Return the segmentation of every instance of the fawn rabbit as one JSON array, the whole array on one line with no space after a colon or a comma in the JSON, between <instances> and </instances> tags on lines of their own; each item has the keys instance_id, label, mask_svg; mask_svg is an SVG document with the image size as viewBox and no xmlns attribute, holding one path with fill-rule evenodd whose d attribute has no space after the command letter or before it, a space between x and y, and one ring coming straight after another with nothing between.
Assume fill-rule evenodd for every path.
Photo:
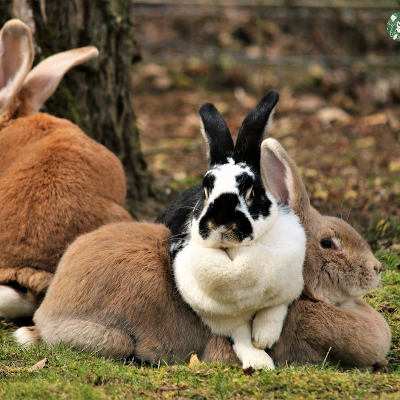
<instances>
[{"instance_id":1,"label":"fawn rabbit","mask_svg":"<svg viewBox=\"0 0 400 400\"><path fill-rule=\"evenodd\" d=\"M283 362L321 362L329 352L332 359L348 365L366 366L386 364L385 357L390 348L391 336L389 327L382 316L362 300L362 296L379 284L379 275L382 270L382 265L375 257L366 241L348 224L339 218L323 216L311 206L307 192L294 162L279 143L273 139L268 139L264 142L262 163L268 179L268 168L284 168L287 174L287 178L293 187L289 193L289 203L301 220L306 230L307 238L307 254L304 266L305 298L293 304L284 338L274 347L274 355ZM292 348L298 346L298 342L302 343L302 352L293 353Z\"/></svg>"},{"instance_id":2,"label":"fawn rabbit","mask_svg":"<svg viewBox=\"0 0 400 400\"><path fill-rule=\"evenodd\" d=\"M31 70L34 54L31 30L19 20L10 20L2 28L0 34L0 207L0 317L15 318L32 315L47 287L59 260L67 246L79 235L93 230L106 223L132 219L123 208L126 194L125 176L120 161L110 151L87 136L75 125L69 121L37 112L56 89L64 74L71 68L97 56L98 52L95 47L86 47L63 52L47 58Z\"/></svg>"},{"instance_id":3,"label":"fawn rabbit","mask_svg":"<svg viewBox=\"0 0 400 400\"><path fill-rule=\"evenodd\" d=\"M305 228L307 237L307 248L304 266L304 295L291 305L280 339L271 351L272 356L279 364L292 363L320 363L326 358L346 365L359 367L382 366L386 364L386 355L390 348L391 336L390 330L384 318L361 298L367 291L377 286L382 266L372 253L368 245L352 227L341 219L322 215L311 206L307 192L296 165L276 139L269 138L262 143L261 165L264 171L266 185L274 193L273 181L277 170L285 171L289 189L287 193L290 205L299 217ZM209 343L204 355L206 360L234 360L235 356L230 345L223 339L214 337Z\"/></svg>"},{"instance_id":4,"label":"fawn rabbit","mask_svg":"<svg viewBox=\"0 0 400 400\"><path fill-rule=\"evenodd\" d=\"M76 240L66 252L44 300L34 317L36 327L21 327L15 335L20 344L31 344L42 338L47 343L67 343L79 349L97 351L104 355L119 358L134 356L140 360L156 363L162 358L168 362L186 361L191 353L196 353L206 361L238 361L227 338L212 335L200 319L183 301L176 290L168 246L172 241L169 231L160 224L118 223L105 226ZM325 297L324 268L327 263L336 276L341 276L343 268L356 271L352 283L361 295L369 288L357 279L359 270L371 275L370 286L376 285L373 270L378 273L381 267L366 243L351 226L342 220L320 215L311 205L304 185L294 162L276 141L268 138L262 145L262 167L268 174L267 183L284 166L288 182L287 193L290 204L301 219L307 233L307 248L304 266L304 279L307 294L291 305L280 338L270 352L277 365L294 362L307 363L320 363L327 357L351 366L366 367L385 363L385 358L390 345L390 330L381 315L360 299L348 302L337 302L336 298L343 295L343 287L332 284ZM183 207L193 190L189 190L172 207ZM330 249L325 241L329 239L341 242L341 250ZM315 279L322 275L322 280Z\"/></svg>"}]
</instances>

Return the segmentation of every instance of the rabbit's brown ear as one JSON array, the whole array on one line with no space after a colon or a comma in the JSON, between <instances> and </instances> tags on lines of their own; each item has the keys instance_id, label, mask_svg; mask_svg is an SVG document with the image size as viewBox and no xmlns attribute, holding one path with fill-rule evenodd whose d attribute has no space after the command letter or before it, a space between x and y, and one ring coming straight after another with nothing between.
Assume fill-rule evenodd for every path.
<instances>
[{"instance_id":1,"label":"rabbit's brown ear","mask_svg":"<svg viewBox=\"0 0 400 400\"><path fill-rule=\"evenodd\" d=\"M27 25L17 19L12 19L5 23L0 32L0 112L3 113L7 108L20 90L27 75L31 69L34 55L33 42L31 31Z\"/></svg>"},{"instance_id":2,"label":"rabbit's brown ear","mask_svg":"<svg viewBox=\"0 0 400 400\"><path fill-rule=\"evenodd\" d=\"M302 222L308 213L310 208L310 203L308 195L297 167L295 163L290 157L278 141L272 138L266 138L261 145L261 174L264 186L268 189L277 200L283 204L289 205L300 218Z\"/></svg>"},{"instance_id":3,"label":"rabbit's brown ear","mask_svg":"<svg viewBox=\"0 0 400 400\"><path fill-rule=\"evenodd\" d=\"M21 99L23 102L23 115L34 113L40 110L40 109L50 96L54 93L63 77L70 69L91 59L98 56L98 49L92 46L88 46L59 53L49 57L38 64L28 75L25 80L21 93Z\"/></svg>"}]
</instances>

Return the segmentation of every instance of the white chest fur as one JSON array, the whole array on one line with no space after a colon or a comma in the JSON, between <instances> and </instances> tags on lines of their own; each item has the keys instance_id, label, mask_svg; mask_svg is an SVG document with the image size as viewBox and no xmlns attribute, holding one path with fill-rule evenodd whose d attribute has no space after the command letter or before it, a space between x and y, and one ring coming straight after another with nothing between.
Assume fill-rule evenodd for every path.
<instances>
[{"instance_id":1,"label":"white chest fur","mask_svg":"<svg viewBox=\"0 0 400 400\"><path fill-rule=\"evenodd\" d=\"M283 303L289 303L299 296L303 287L302 269L305 253L305 234L295 215L290 212L281 214L269 231L252 245L235 247L226 251L219 249L203 247L199 242L189 242L187 246L178 253L174 263L175 278L179 290L184 299L197 313L206 318L219 315L224 318L248 314L250 319L258 309ZM215 332L222 334L228 334L224 332Z\"/></svg>"},{"instance_id":2,"label":"white chest fur","mask_svg":"<svg viewBox=\"0 0 400 400\"><path fill-rule=\"evenodd\" d=\"M202 246L200 242L190 241L177 255L174 262L174 271L177 287L183 298L200 316L214 333L234 337L238 329L249 323L258 310L275 308L284 305L286 310L288 305L301 294L303 287L302 269L304 260L306 239L304 231L297 218L292 212L280 211L277 219L266 233L250 245L234 247L226 251ZM279 312L280 330L287 311ZM262 341L271 344L271 340ZM254 366L250 361L249 365Z\"/></svg>"}]
</instances>

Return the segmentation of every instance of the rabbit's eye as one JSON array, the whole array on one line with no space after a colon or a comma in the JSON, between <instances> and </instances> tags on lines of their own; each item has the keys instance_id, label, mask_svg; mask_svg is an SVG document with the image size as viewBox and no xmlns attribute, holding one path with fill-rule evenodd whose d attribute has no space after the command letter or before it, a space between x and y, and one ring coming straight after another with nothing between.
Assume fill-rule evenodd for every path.
<instances>
[{"instance_id":1,"label":"rabbit's eye","mask_svg":"<svg viewBox=\"0 0 400 400\"><path fill-rule=\"evenodd\" d=\"M322 238L320 242L321 247L325 249L336 249L337 247L333 239L331 238Z\"/></svg>"},{"instance_id":2,"label":"rabbit's eye","mask_svg":"<svg viewBox=\"0 0 400 400\"><path fill-rule=\"evenodd\" d=\"M203 185L204 195L206 200L208 199L210 194L213 189L215 181L215 176L209 173L207 173L204 178L203 181Z\"/></svg>"}]
</instances>

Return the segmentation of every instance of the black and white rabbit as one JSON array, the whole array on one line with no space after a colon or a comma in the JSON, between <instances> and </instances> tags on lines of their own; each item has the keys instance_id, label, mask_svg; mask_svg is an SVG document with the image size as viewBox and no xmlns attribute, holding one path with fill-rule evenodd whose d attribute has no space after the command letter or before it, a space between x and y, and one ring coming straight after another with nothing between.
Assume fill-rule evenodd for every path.
<instances>
[{"instance_id":1,"label":"black and white rabbit","mask_svg":"<svg viewBox=\"0 0 400 400\"><path fill-rule=\"evenodd\" d=\"M274 197L264 188L260 174L260 145L270 116L278 101L278 94L271 90L244 120L235 145L225 121L213 105L207 103L200 108L200 115L203 126L202 131L208 145L209 157L209 168L204 177L202 186L185 192L172 208L166 211L161 220L169 226L173 234L170 248L176 285L183 298L210 328L213 333L230 337L233 342L233 347L244 368L274 368L274 362L263 349L270 347L279 339L289 304L301 294L303 287L302 267L304 262L306 241L304 231L297 217L288 207L288 194L285 172L282 171L274 189L279 198Z\"/></svg>"}]
</instances>

